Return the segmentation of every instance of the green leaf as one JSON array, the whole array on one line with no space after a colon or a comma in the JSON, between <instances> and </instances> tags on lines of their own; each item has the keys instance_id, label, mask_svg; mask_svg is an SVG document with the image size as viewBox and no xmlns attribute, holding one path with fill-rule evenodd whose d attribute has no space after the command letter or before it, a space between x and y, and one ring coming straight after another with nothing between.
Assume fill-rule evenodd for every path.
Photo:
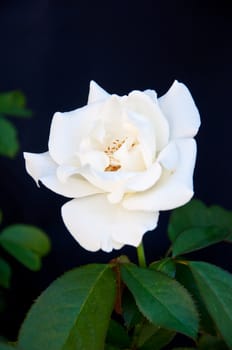
<instances>
[{"instance_id":1,"label":"green leaf","mask_svg":"<svg viewBox=\"0 0 232 350\"><path fill-rule=\"evenodd\" d=\"M9 344L5 343L0 343L0 350L11 350L15 349L15 350L17 349L13 346Z\"/></svg>"},{"instance_id":2,"label":"green leaf","mask_svg":"<svg viewBox=\"0 0 232 350\"><path fill-rule=\"evenodd\" d=\"M13 116L24 117L30 117L32 113L31 112L31 111L25 108L26 103L25 96L19 91L10 91L12 92L8 92L0 93L0 114L5 114Z\"/></svg>"},{"instance_id":3,"label":"green leaf","mask_svg":"<svg viewBox=\"0 0 232 350\"><path fill-rule=\"evenodd\" d=\"M33 271L37 271L41 269L41 265L42 265L40 257L35 253L23 247L12 242L4 241L5 242L0 242L0 243L5 250L9 253L22 264L29 269Z\"/></svg>"},{"instance_id":4,"label":"green leaf","mask_svg":"<svg viewBox=\"0 0 232 350\"><path fill-rule=\"evenodd\" d=\"M164 259L151 263L149 267L154 270L159 271L164 273L170 277L174 278L175 276L176 270L176 266L172 258L164 258Z\"/></svg>"},{"instance_id":5,"label":"green leaf","mask_svg":"<svg viewBox=\"0 0 232 350\"><path fill-rule=\"evenodd\" d=\"M107 344L106 344L104 348L104 350L122 350L120 348Z\"/></svg>"},{"instance_id":6,"label":"green leaf","mask_svg":"<svg viewBox=\"0 0 232 350\"><path fill-rule=\"evenodd\" d=\"M37 227L31 225L21 224L15 224L7 227L1 232L0 238L0 242L10 241L16 244L24 247L36 253L40 256L44 256L47 255L50 249L50 242L48 237L46 233L42 230Z\"/></svg>"},{"instance_id":7,"label":"green leaf","mask_svg":"<svg viewBox=\"0 0 232 350\"><path fill-rule=\"evenodd\" d=\"M123 317L125 324L125 325L128 329L129 330L135 326L136 324L140 323L143 318L143 317L138 308L133 297L130 292L126 289L123 294L122 305L123 313Z\"/></svg>"},{"instance_id":8,"label":"green leaf","mask_svg":"<svg viewBox=\"0 0 232 350\"><path fill-rule=\"evenodd\" d=\"M110 316L113 309L116 293L116 284L114 274L109 265L97 264L92 264L75 269L66 273L60 278L51 284L39 298L30 310L24 322L20 331L18 344L20 349L27 350L39 350L43 349L56 350L100 350L104 349L104 342L108 325L110 320Z\"/></svg>"},{"instance_id":9,"label":"green leaf","mask_svg":"<svg viewBox=\"0 0 232 350\"><path fill-rule=\"evenodd\" d=\"M131 341L125 329L122 325L117 322L113 320L111 320L109 326L106 338L106 343L117 347L121 349L123 349L129 347Z\"/></svg>"},{"instance_id":10,"label":"green leaf","mask_svg":"<svg viewBox=\"0 0 232 350\"><path fill-rule=\"evenodd\" d=\"M216 334L215 324L210 316L202 299L200 293L198 289L192 273L188 265L188 261L178 261L177 259L176 270L176 277L177 281L181 283L189 292L192 296L196 303L197 308L199 313L200 325L200 330L207 333L212 334Z\"/></svg>"},{"instance_id":11,"label":"green leaf","mask_svg":"<svg viewBox=\"0 0 232 350\"><path fill-rule=\"evenodd\" d=\"M184 244L184 238L187 240L191 233L189 231L196 228L196 233L192 232L193 236L196 234L198 236L195 243L193 244L197 246L196 250L201 248L200 243L202 239L202 248L210 244L213 244L226 239L226 240L231 239L232 241L232 212L230 211L215 205L208 207L205 204L198 200L194 199L186 205L180 208L175 209L172 213L169 224L168 229L168 235L172 242L175 242L179 236L183 234L183 237L181 237L181 240ZM212 236L207 232L207 227L211 230L214 228L215 231ZM220 238L220 228L222 233ZM227 236L225 232L226 232L227 230Z\"/></svg>"},{"instance_id":12,"label":"green leaf","mask_svg":"<svg viewBox=\"0 0 232 350\"><path fill-rule=\"evenodd\" d=\"M215 205L210 207L211 219L215 225L220 225L220 227L222 227L228 230L229 236L225 238L227 239L225 240L232 241L232 212L225 209L219 206L218 206Z\"/></svg>"},{"instance_id":13,"label":"green leaf","mask_svg":"<svg viewBox=\"0 0 232 350\"><path fill-rule=\"evenodd\" d=\"M49 252L50 248L50 242L46 234L40 229L31 225L15 224L5 228L0 235L0 245L12 255L19 261L27 267L32 270L39 270L41 267L41 257L45 255Z\"/></svg>"},{"instance_id":14,"label":"green leaf","mask_svg":"<svg viewBox=\"0 0 232 350\"><path fill-rule=\"evenodd\" d=\"M225 240L232 240L232 212L226 210L218 206L206 207L203 203L198 200L193 200L183 207L176 209L171 216L168 228L169 237L173 243L173 254L174 256L194 251Z\"/></svg>"},{"instance_id":15,"label":"green leaf","mask_svg":"<svg viewBox=\"0 0 232 350\"><path fill-rule=\"evenodd\" d=\"M217 337L211 335L205 334L207 335L203 335L200 339L198 345L199 350L228 350L228 348L224 342L220 339Z\"/></svg>"},{"instance_id":16,"label":"green leaf","mask_svg":"<svg viewBox=\"0 0 232 350\"><path fill-rule=\"evenodd\" d=\"M176 347L171 350L196 350L196 348L190 347ZM212 349L207 349L210 350Z\"/></svg>"},{"instance_id":17,"label":"green leaf","mask_svg":"<svg viewBox=\"0 0 232 350\"><path fill-rule=\"evenodd\" d=\"M164 274L157 271L141 268L131 264L125 264L121 266L122 272L122 279L132 293L140 310L148 320L158 326L176 331L187 335L188 336L195 338L198 330L198 316L193 302L187 291L177 282Z\"/></svg>"},{"instance_id":18,"label":"green leaf","mask_svg":"<svg viewBox=\"0 0 232 350\"><path fill-rule=\"evenodd\" d=\"M0 286L1 286L5 288L9 288L10 284L11 274L11 268L9 264L3 259L0 256Z\"/></svg>"},{"instance_id":19,"label":"green leaf","mask_svg":"<svg viewBox=\"0 0 232 350\"><path fill-rule=\"evenodd\" d=\"M15 156L18 151L19 147L19 145L17 137L17 133L16 129L13 124L9 121L2 117L1 119L0 117L0 155L6 156L12 158Z\"/></svg>"},{"instance_id":20,"label":"green leaf","mask_svg":"<svg viewBox=\"0 0 232 350\"><path fill-rule=\"evenodd\" d=\"M176 333L172 331L158 327L148 322L146 322L141 329L138 337L137 344L138 349L143 350L158 350L163 349L164 346L171 342L174 337Z\"/></svg>"},{"instance_id":21,"label":"green leaf","mask_svg":"<svg viewBox=\"0 0 232 350\"><path fill-rule=\"evenodd\" d=\"M194 199L184 206L173 210L170 219L168 227L168 234L171 241L174 242L179 234L193 227L204 227L209 225L208 220L209 215L208 213L208 209L203 202L198 200Z\"/></svg>"},{"instance_id":22,"label":"green leaf","mask_svg":"<svg viewBox=\"0 0 232 350\"><path fill-rule=\"evenodd\" d=\"M227 238L229 234L227 229L214 226L210 226L208 227L201 227L193 228L186 230L179 234L173 244L173 256L175 256L187 253L198 250L221 241Z\"/></svg>"},{"instance_id":23,"label":"green leaf","mask_svg":"<svg viewBox=\"0 0 232 350\"><path fill-rule=\"evenodd\" d=\"M231 335L232 323L232 275L225 271L213 265L207 263L201 262L190 262L189 264L198 288L201 294L201 296L208 310L223 338L229 347L232 347L232 339Z\"/></svg>"}]
</instances>

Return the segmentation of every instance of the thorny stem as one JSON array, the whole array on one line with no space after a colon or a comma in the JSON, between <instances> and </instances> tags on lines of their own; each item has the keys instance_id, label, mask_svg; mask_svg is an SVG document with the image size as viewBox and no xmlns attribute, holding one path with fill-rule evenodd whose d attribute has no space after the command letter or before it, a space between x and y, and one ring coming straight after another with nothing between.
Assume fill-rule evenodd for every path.
<instances>
[{"instance_id":1,"label":"thorny stem","mask_svg":"<svg viewBox=\"0 0 232 350\"><path fill-rule=\"evenodd\" d=\"M138 261L140 267L146 267L146 260L144 250L143 244L141 241L141 244L137 247L137 251Z\"/></svg>"}]
</instances>

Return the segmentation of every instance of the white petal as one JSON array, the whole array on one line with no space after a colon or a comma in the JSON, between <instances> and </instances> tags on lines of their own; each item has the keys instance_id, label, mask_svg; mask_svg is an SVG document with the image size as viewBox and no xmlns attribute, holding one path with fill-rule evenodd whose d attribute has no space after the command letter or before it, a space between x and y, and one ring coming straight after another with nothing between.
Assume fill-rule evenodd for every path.
<instances>
[{"instance_id":1,"label":"white petal","mask_svg":"<svg viewBox=\"0 0 232 350\"><path fill-rule=\"evenodd\" d=\"M54 192L69 198L76 198L83 197L103 192L100 189L95 187L81 177L77 175L78 176L71 176L64 182L59 181L57 176L54 173L54 175L43 177L40 179L43 184L48 188Z\"/></svg>"},{"instance_id":2,"label":"white petal","mask_svg":"<svg viewBox=\"0 0 232 350\"><path fill-rule=\"evenodd\" d=\"M57 164L53 161L49 154L49 152L40 153L40 154L29 153L25 152L24 155L25 163L27 172L29 173L38 185L38 181L42 178L40 177L48 176L54 174L55 174L57 168Z\"/></svg>"},{"instance_id":3,"label":"white petal","mask_svg":"<svg viewBox=\"0 0 232 350\"><path fill-rule=\"evenodd\" d=\"M148 170L139 172L134 172L124 171L126 172L120 170L116 171L98 171L94 169L87 166L79 169L79 173L90 183L95 187L99 188L103 192L107 192L109 201L115 203L121 201L121 200L125 192L131 192L144 191L153 186L159 179L161 175L161 167L158 162L152 165Z\"/></svg>"},{"instance_id":4,"label":"white petal","mask_svg":"<svg viewBox=\"0 0 232 350\"><path fill-rule=\"evenodd\" d=\"M90 251L96 251L100 249L108 252L114 249L118 249L124 245L127 244L134 246L138 246L142 239L143 234L147 231L155 228L158 220L158 213L149 213L137 211L132 212L125 209L121 206L117 204L113 204L109 203L105 195L97 195L79 199L75 199L65 204L62 208L62 215L64 222L68 229L75 239L79 242L81 246Z\"/></svg>"},{"instance_id":5,"label":"white petal","mask_svg":"<svg viewBox=\"0 0 232 350\"><path fill-rule=\"evenodd\" d=\"M115 186L109 194L107 194L107 198L109 202L113 204L118 203L122 200L123 197L125 192L125 187L123 185L119 184L119 186Z\"/></svg>"},{"instance_id":6,"label":"white petal","mask_svg":"<svg viewBox=\"0 0 232 350\"><path fill-rule=\"evenodd\" d=\"M98 112L101 104L91 104L73 111L69 112L62 113L58 112L54 114L51 125L48 145L50 154L54 161L60 165L68 162L75 157L76 153L79 149L80 144L83 138L90 134L96 124L96 120L98 120L99 116Z\"/></svg>"},{"instance_id":7,"label":"white petal","mask_svg":"<svg viewBox=\"0 0 232 350\"><path fill-rule=\"evenodd\" d=\"M102 192L100 189L98 189L79 176L74 177L70 177L71 173L69 168L65 171L70 173L63 175L63 182L60 181L57 176L57 171L58 169L56 164L51 158L48 152L38 154L24 153L24 157L26 161L26 167L27 171L33 178L37 184L39 180L48 188L58 194L71 198L76 198L90 195Z\"/></svg>"},{"instance_id":8,"label":"white petal","mask_svg":"<svg viewBox=\"0 0 232 350\"><path fill-rule=\"evenodd\" d=\"M170 127L170 136L172 139L175 138L193 137L197 132L199 128L200 124L200 116L198 110L190 93L187 87L183 84L175 81L167 93L158 99L161 108L169 123Z\"/></svg>"},{"instance_id":9,"label":"white petal","mask_svg":"<svg viewBox=\"0 0 232 350\"><path fill-rule=\"evenodd\" d=\"M137 193L126 196L122 203L125 208L132 210L141 210L152 211L169 210L185 204L190 200L193 195L193 178L192 180L196 156L196 144L194 139L181 139L176 142L179 154L179 164L174 172L167 172L152 188L144 192Z\"/></svg>"},{"instance_id":10,"label":"white petal","mask_svg":"<svg viewBox=\"0 0 232 350\"><path fill-rule=\"evenodd\" d=\"M56 174L58 179L61 183L65 183L68 179L70 176L78 174L79 176L79 172L77 167L68 165L61 165L57 167Z\"/></svg>"},{"instance_id":11,"label":"white petal","mask_svg":"<svg viewBox=\"0 0 232 350\"><path fill-rule=\"evenodd\" d=\"M153 186L159 179L161 175L162 171L162 169L159 163L155 162L148 170L141 172L137 172L136 175L131 178L127 181L126 190L137 192L146 190Z\"/></svg>"},{"instance_id":12,"label":"white petal","mask_svg":"<svg viewBox=\"0 0 232 350\"><path fill-rule=\"evenodd\" d=\"M104 171L104 170L109 164L109 159L107 155L103 152L97 151L98 150L93 150L91 151L90 151L82 153L80 152L78 155L82 166L89 165L93 168L100 171Z\"/></svg>"},{"instance_id":13,"label":"white petal","mask_svg":"<svg viewBox=\"0 0 232 350\"><path fill-rule=\"evenodd\" d=\"M156 103L148 96L144 92L134 91L129 94L129 95L126 101L126 105L129 111L131 110L140 115L146 117L146 123L149 123L152 129L155 134L156 149L159 151L165 147L168 141L169 137L169 125L158 104ZM149 140L152 148L152 141Z\"/></svg>"},{"instance_id":14,"label":"white petal","mask_svg":"<svg viewBox=\"0 0 232 350\"><path fill-rule=\"evenodd\" d=\"M158 162L166 169L172 171L176 169L178 165L179 157L179 153L178 148L175 141L171 141L160 153L157 159Z\"/></svg>"},{"instance_id":15,"label":"white petal","mask_svg":"<svg viewBox=\"0 0 232 350\"><path fill-rule=\"evenodd\" d=\"M121 184L125 183L125 181L129 178L135 175L133 173L117 171L99 171L88 166L86 166L80 169L80 175L81 175L89 182L94 186L99 188L106 192L111 192L115 188L116 188Z\"/></svg>"},{"instance_id":16,"label":"white petal","mask_svg":"<svg viewBox=\"0 0 232 350\"><path fill-rule=\"evenodd\" d=\"M120 133L123 126L123 111L120 103L120 99L121 98L116 95L111 95L105 102L101 104L101 108L99 111L101 118L104 122L104 126L105 130L108 134L112 134L108 136L115 136L119 133Z\"/></svg>"},{"instance_id":17,"label":"white petal","mask_svg":"<svg viewBox=\"0 0 232 350\"><path fill-rule=\"evenodd\" d=\"M153 102L158 103L157 96L157 95L156 91L151 89L146 89L148 90L144 90L144 93L151 98Z\"/></svg>"},{"instance_id":18,"label":"white petal","mask_svg":"<svg viewBox=\"0 0 232 350\"><path fill-rule=\"evenodd\" d=\"M154 124L145 117L134 112L128 112L128 117L131 123L135 126L138 131L138 135L137 138L140 145L141 151L146 167L147 168L152 165L152 161L155 157L156 153L156 132Z\"/></svg>"},{"instance_id":19,"label":"white petal","mask_svg":"<svg viewBox=\"0 0 232 350\"><path fill-rule=\"evenodd\" d=\"M108 93L102 88L94 81L93 80L90 82L89 93L88 100L88 104L93 103L98 101L103 100L109 97L111 95Z\"/></svg>"}]
</instances>

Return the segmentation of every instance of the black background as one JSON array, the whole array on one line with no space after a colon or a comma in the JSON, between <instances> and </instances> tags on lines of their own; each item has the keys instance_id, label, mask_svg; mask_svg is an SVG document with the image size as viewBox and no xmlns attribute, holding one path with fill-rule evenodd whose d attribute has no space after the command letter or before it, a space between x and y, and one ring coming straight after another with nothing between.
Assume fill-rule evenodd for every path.
<instances>
[{"instance_id":1,"label":"black background","mask_svg":"<svg viewBox=\"0 0 232 350\"><path fill-rule=\"evenodd\" d=\"M33 181L25 172L22 150L36 153L46 151L51 119L54 111L67 111L84 105L87 99L89 82L92 78L110 93L125 94L135 89L155 89L160 95L166 92L175 79L185 83L189 88L201 113L202 125L197 137L198 145L198 155L195 173L195 195L208 204L219 204L231 210L232 178L232 128L231 87L232 75L231 14L230 1L202 1L198 0L182 1L149 0L139 1L83 1L61 0L45 1L21 0L9 1L0 0L0 91L20 89L27 95L29 107L35 112L31 120L13 120L18 129L21 146L21 151L15 161L0 158L1 170L0 193L5 225L20 222L38 225L50 235L53 247L49 256L44 259L43 269L37 273L30 273L11 258L14 269L11 291L7 294L9 306L6 313L1 316L2 328L4 334L14 339L17 333L17 329L33 299L56 277L71 267L91 262L106 262L119 253L107 254L103 252L91 253L83 250L65 229L60 214L61 205L68 201L43 187L38 189ZM169 213L161 213L160 224L157 230L145 235L145 248L150 262L162 256L168 247L168 240L165 232ZM225 244L220 244L192 255L196 259L202 259L212 262L232 271L231 248ZM136 259L135 249L126 246L120 253L128 254L132 260Z\"/></svg>"}]
</instances>

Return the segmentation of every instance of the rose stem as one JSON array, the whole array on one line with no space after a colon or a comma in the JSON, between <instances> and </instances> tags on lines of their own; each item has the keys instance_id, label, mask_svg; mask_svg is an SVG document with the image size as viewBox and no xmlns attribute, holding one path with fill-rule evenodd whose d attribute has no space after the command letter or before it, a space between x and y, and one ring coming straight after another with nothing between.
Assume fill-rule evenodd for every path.
<instances>
[{"instance_id":1,"label":"rose stem","mask_svg":"<svg viewBox=\"0 0 232 350\"><path fill-rule=\"evenodd\" d=\"M143 244L141 241L141 244L137 247L137 251L138 261L140 267L146 267L146 262L144 250Z\"/></svg>"},{"instance_id":2,"label":"rose stem","mask_svg":"<svg viewBox=\"0 0 232 350\"><path fill-rule=\"evenodd\" d=\"M172 251L172 246L170 246L165 254L165 259L167 256L168 258L171 253Z\"/></svg>"}]
</instances>

